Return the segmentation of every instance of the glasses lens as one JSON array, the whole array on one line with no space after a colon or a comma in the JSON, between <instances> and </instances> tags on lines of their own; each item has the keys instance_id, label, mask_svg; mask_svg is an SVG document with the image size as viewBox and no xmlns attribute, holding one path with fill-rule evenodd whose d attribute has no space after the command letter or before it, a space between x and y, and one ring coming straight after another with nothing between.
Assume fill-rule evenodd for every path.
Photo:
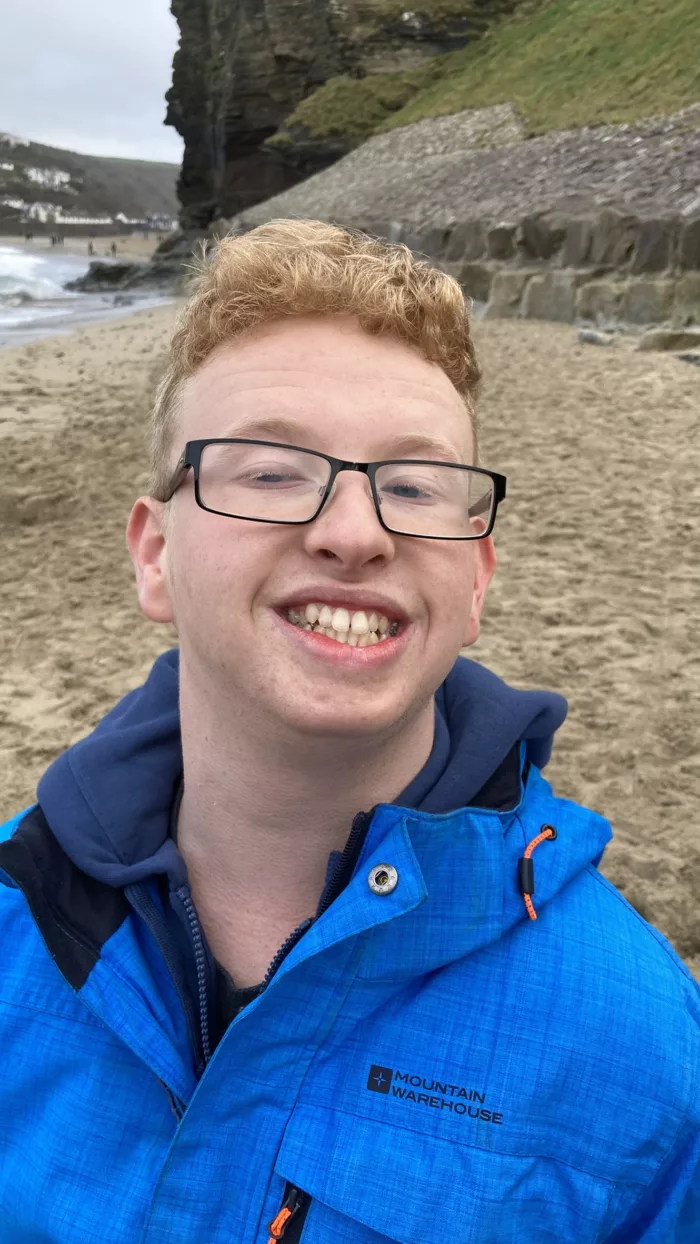
<instances>
[{"instance_id":1,"label":"glasses lens","mask_svg":"<svg viewBox=\"0 0 700 1244\"><path fill-rule=\"evenodd\" d=\"M255 442L248 444L207 444L203 451L200 466L200 497L205 507L236 517L282 522L304 522L313 517L318 508L330 475L330 465L322 458L312 453Z\"/></svg>"},{"instance_id":2,"label":"glasses lens","mask_svg":"<svg viewBox=\"0 0 700 1244\"><path fill-rule=\"evenodd\" d=\"M494 486L490 476L472 470L446 465L405 461L384 464L377 470L376 485L383 520L390 529L399 534L453 538L478 538L488 530L494 507Z\"/></svg>"}]
</instances>

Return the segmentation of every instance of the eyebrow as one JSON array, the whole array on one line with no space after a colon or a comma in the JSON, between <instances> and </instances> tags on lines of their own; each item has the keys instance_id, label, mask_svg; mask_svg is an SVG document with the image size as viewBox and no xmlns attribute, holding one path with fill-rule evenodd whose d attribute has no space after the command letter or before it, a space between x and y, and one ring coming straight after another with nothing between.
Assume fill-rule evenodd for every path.
<instances>
[{"instance_id":1,"label":"eyebrow","mask_svg":"<svg viewBox=\"0 0 700 1244\"><path fill-rule=\"evenodd\" d=\"M267 437L278 438L292 442L308 439L308 431L294 420L278 416L264 417L259 415L239 421L223 433L223 438L248 437L252 438ZM456 449L446 441L419 434L407 434L393 441L387 453L388 460L406 455L423 455L432 459L438 459L460 463L460 457Z\"/></svg>"}]
</instances>

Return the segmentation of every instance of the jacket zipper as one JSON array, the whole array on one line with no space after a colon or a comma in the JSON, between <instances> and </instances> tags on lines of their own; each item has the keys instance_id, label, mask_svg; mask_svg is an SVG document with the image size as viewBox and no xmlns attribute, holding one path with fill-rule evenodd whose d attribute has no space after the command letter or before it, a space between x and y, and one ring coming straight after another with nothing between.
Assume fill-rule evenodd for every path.
<instances>
[{"instance_id":1,"label":"jacket zipper","mask_svg":"<svg viewBox=\"0 0 700 1244\"><path fill-rule=\"evenodd\" d=\"M304 1192L292 1185L287 1184L285 1197L281 1208L276 1216L269 1225L269 1237L268 1244L275 1244L280 1240L284 1240L285 1244L298 1244L308 1208L311 1198Z\"/></svg>"},{"instance_id":2,"label":"jacket zipper","mask_svg":"<svg viewBox=\"0 0 700 1244\"><path fill-rule=\"evenodd\" d=\"M155 939L158 946L175 982L185 1015L190 1042L199 1059L199 1048L201 1040L199 1008L193 1004L176 962L173 961L172 944L164 925L164 918L148 892L147 887L141 883L125 886L125 893L132 906L144 920Z\"/></svg>"},{"instance_id":3,"label":"jacket zipper","mask_svg":"<svg viewBox=\"0 0 700 1244\"><path fill-rule=\"evenodd\" d=\"M369 813L361 812L354 817L345 847L315 917L306 919L290 935L278 950L269 966L261 985L261 994L267 988L283 961L307 930L329 907L347 883L349 871L364 838L374 813L373 808ZM176 892L185 909L194 945L197 976L203 1062L205 1067L211 1057L211 1049L208 1019L206 971L206 960L202 932L197 913L187 887L183 886Z\"/></svg>"},{"instance_id":4,"label":"jacket zipper","mask_svg":"<svg viewBox=\"0 0 700 1244\"><path fill-rule=\"evenodd\" d=\"M303 935L313 923L313 918L307 918L292 932L279 949L273 959L268 968L260 989L261 994L265 990L276 973L284 959L290 952Z\"/></svg>"},{"instance_id":5,"label":"jacket zipper","mask_svg":"<svg viewBox=\"0 0 700 1244\"><path fill-rule=\"evenodd\" d=\"M206 971L206 961L201 926L191 897L188 891L188 887L183 886L177 893L182 902L185 909L189 924L194 946L198 986L200 1022L202 1045L202 1054L205 1067L211 1057L211 1050L209 1034Z\"/></svg>"},{"instance_id":6,"label":"jacket zipper","mask_svg":"<svg viewBox=\"0 0 700 1244\"><path fill-rule=\"evenodd\" d=\"M261 986L261 993L267 987L285 958L308 929L330 906L344 886L350 863L356 854L358 845L365 835L375 809L368 813L360 812L354 817L349 835L345 846L315 917L307 919L298 926L282 945L271 962Z\"/></svg>"},{"instance_id":7,"label":"jacket zipper","mask_svg":"<svg viewBox=\"0 0 700 1244\"><path fill-rule=\"evenodd\" d=\"M360 812L354 817L348 839L317 913L317 919L326 911L337 897L349 879L347 875L351 861L354 865L359 846L361 846L374 813L374 808L369 812Z\"/></svg>"}]
</instances>

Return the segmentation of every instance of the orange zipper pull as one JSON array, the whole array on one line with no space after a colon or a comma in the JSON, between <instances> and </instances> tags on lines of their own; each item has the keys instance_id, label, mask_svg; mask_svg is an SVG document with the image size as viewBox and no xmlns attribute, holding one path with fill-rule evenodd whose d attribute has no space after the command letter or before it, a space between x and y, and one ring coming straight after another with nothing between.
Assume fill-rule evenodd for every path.
<instances>
[{"instance_id":1,"label":"orange zipper pull","mask_svg":"<svg viewBox=\"0 0 700 1244\"><path fill-rule=\"evenodd\" d=\"M531 858L532 852L541 842L548 839L553 840L557 838L557 832L554 826L545 823L540 833L527 845L523 856L518 860L518 873L519 887L525 903L529 917L533 921L538 918L532 902L532 895L535 889L534 882L534 864Z\"/></svg>"},{"instance_id":2,"label":"orange zipper pull","mask_svg":"<svg viewBox=\"0 0 700 1244\"><path fill-rule=\"evenodd\" d=\"M274 1244L283 1237L290 1221L302 1205L304 1195L299 1189L292 1187L280 1210L269 1226L270 1236L267 1244Z\"/></svg>"}]
</instances>

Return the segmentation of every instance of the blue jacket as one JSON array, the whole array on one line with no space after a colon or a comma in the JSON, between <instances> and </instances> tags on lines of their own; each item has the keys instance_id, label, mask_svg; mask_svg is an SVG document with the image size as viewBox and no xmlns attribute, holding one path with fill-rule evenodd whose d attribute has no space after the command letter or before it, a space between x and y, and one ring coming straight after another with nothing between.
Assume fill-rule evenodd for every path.
<instances>
[{"instance_id":1,"label":"blue jacket","mask_svg":"<svg viewBox=\"0 0 700 1244\"><path fill-rule=\"evenodd\" d=\"M556 796L542 774L567 706L558 695L514 690L476 663L460 659L437 694L435 745L426 767L396 801L357 815L344 852L334 855L318 910L293 934L272 963L262 991L218 1034L214 1021L218 975L189 892L186 867L169 830L182 771L178 710L178 651L161 655L144 686L126 696L88 737L59 757L39 782L37 802L0 828L0 1244L263 1244L279 1236L288 1244L697 1244L700 1240L700 989L666 940L639 916L596 869L612 831L602 816ZM399 881L379 894L368 884L379 865L392 865Z\"/></svg>"}]
</instances>

